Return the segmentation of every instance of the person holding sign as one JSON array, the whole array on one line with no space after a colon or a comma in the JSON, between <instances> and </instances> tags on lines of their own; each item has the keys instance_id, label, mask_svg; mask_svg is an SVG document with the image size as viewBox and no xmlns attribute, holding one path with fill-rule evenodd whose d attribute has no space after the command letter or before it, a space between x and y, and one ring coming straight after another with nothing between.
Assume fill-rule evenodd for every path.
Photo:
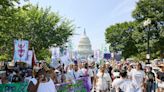
<instances>
[{"instance_id":1,"label":"person holding sign","mask_svg":"<svg viewBox=\"0 0 164 92\"><path fill-rule=\"evenodd\" d=\"M32 80L29 84L28 88L28 92L57 92L56 87L55 89L55 85L53 81L50 77L47 76L45 69L40 69L37 74L38 77L35 79L38 79L32 82Z\"/></svg>"}]
</instances>

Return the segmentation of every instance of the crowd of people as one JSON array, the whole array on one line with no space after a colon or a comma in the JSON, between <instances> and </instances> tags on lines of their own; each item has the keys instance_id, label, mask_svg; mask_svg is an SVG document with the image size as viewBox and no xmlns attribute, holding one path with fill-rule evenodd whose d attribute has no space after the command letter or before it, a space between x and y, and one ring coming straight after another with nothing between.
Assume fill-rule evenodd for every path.
<instances>
[{"instance_id":1,"label":"crowd of people","mask_svg":"<svg viewBox=\"0 0 164 92\"><path fill-rule=\"evenodd\" d=\"M31 67L26 67L26 65L23 66L17 63L15 63L13 67L9 66L8 64L4 64L4 68L1 68L0 75L0 84L17 83L23 82L27 82L28 83L28 87L27 88L28 92L57 92L56 85L56 84L67 83L75 83L75 80L82 77L87 77L88 79L87 81L89 85L90 92L164 92L164 65L163 63L152 65L154 64L148 65L141 63L127 62L123 62L117 63L114 61L104 61L106 62L100 64L93 62L86 61L82 62L76 61L75 62L68 64L70 65L65 65L60 62L60 66L56 68L52 67L48 64L44 62L37 62L35 66ZM156 69L153 68L156 67Z\"/></svg>"}]
</instances>

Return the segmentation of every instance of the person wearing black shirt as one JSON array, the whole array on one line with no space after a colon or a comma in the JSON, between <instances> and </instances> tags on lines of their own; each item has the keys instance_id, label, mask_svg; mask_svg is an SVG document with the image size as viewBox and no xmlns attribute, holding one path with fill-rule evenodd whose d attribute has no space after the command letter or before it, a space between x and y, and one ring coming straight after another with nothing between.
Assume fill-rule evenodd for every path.
<instances>
[{"instance_id":1,"label":"person wearing black shirt","mask_svg":"<svg viewBox=\"0 0 164 92\"><path fill-rule=\"evenodd\" d=\"M147 91L145 92L155 92L155 76L153 72L152 71L152 67L148 67L148 72L146 73L147 77L146 85Z\"/></svg>"}]
</instances>

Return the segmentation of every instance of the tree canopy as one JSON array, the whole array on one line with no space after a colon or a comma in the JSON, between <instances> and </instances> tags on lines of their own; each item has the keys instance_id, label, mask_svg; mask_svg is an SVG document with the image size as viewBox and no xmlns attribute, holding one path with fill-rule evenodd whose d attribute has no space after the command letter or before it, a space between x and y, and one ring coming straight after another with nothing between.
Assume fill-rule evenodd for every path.
<instances>
[{"instance_id":1,"label":"tree canopy","mask_svg":"<svg viewBox=\"0 0 164 92\"><path fill-rule=\"evenodd\" d=\"M68 42L69 37L73 34L74 26L70 20L61 16L57 13L55 12L51 12L49 8L44 9L37 6L38 5L34 6L30 4L26 4L22 6L19 6L19 0L2 0L4 1L0 3L0 6L3 6L0 9L0 35L0 59L3 60L12 59L13 51L13 43L14 39L18 39L29 40L30 44L30 50L33 46L38 57L38 59L43 59L46 57L43 55L47 55L48 54L48 50L50 46L62 46L67 42ZM45 53L47 54L42 54Z\"/></svg>"},{"instance_id":2,"label":"tree canopy","mask_svg":"<svg viewBox=\"0 0 164 92\"><path fill-rule=\"evenodd\" d=\"M164 51L164 1L162 0L139 0L135 9L132 14L132 16L134 19L134 21L121 23L118 23L107 28L105 34L106 38L106 42L111 44L109 48L114 51L122 51L123 57L125 58L132 57L136 57L144 60L146 56L147 46L147 40L148 32L146 31L149 31L150 39L150 44L151 58L158 58ZM143 26L144 21L148 20L146 19L150 19L151 20L151 24L148 26Z\"/></svg>"}]
</instances>

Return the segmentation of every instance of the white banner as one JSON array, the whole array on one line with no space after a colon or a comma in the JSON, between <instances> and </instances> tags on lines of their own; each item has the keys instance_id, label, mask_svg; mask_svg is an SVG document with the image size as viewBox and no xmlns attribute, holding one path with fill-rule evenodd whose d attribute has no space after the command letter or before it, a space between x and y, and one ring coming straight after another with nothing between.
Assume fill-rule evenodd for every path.
<instances>
[{"instance_id":1,"label":"white banner","mask_svg":"<svg viewBox=\"0 0 164 92\"><path fill-rule=\"evenodd\" d=\"M60 48L56 47L51 49L52 53L52 58L59 58L60 56Z\"/></svg>"},{"instance_id":2,"label":"white banner","mask_svg":"<svg viewBox=\"0 0 164 92\"><path fill-rule=\"evenodd\" d=\"M29 42L26 40L14 40L14 61L17 62L25 62L27 59L28 54L28 50Z\"/></svg>"},{"instance_id":3,"label":"white banner","mask_svg":"<svg viewBox=\"0 0 164 92\"><path fill-rule=\"evenodd\" d=\"M51 67L56 68L60 66L59 62L56 60L58 59L52 58L52 62L50 64Z\"/></svg>"},{"instance_id":4,"label":"white banner","mask_svg":"<svg viewBox=\"0 0 164 92\"><path fill-rule=\"evenodd\" d=\"M66 66L70 64L70 62L71 62L67 56L63 56L62 55L61 60L62 65L64 62L64 66L65 64Z\"/></svg>"},{"instance_id":5,"label":"white banner","mask_svg":"<svg viewBox=\"0 0 164 92\"><path fill-rule=\"evenodd\" d=\"M28 52L28 59L26 61L27 64L31 66L32 64L33 52L34 51L30 50Z\"/></svg>"}]
</instances>

